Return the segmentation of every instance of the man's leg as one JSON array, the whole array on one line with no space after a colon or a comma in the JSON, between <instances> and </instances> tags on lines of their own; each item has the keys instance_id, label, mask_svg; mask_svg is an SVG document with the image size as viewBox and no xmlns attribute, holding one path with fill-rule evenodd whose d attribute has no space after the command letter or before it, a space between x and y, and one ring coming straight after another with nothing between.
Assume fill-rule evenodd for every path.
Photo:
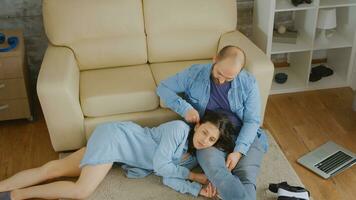
<instances>
[{"instance_id":1,"label":"man's leg","mask_svg":"<svg viewBox=\"0 0 356 200\"><path fill-rule=\"evenodd\" d=\"M241 181L228 170L225 163L226 154L219 150L214 147L209 148L200 150L197 150L197 156L198 162L209 180L218 190L220 196L225 200L251 200L251 198L246 191L244 186Z\"/></svg>"},{"instance_id":2,"label":"man's leg","mask_svg":"<svg viewBox=\"0 0 356 200\"><path fill-rule=\"evenodd\" d=\"M233 171L233 174L242 182L245 192L250 196L249 199L254 200L256 199L256 181L258 174L260 170L260 166L264 155L264 150L259 138L256 137L254 141L251 145L249 150L247 153L247 155L242 157Z\"/></svg>"}]
</instances>

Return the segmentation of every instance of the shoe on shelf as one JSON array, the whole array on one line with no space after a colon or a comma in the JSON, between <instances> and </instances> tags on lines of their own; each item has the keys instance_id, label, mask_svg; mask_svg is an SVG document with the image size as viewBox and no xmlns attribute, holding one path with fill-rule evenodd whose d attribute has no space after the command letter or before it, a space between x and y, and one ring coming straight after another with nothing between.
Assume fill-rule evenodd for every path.
<instances>
[{"instance_id":1,"label":"shoe on shelf","mask_svg":"<svg viewBox=\"0 0 356 200\"><path fill-rule=\"evenodd\" d=\"M323 65L318 65L320 66L313 67L311 71L312 73L316 73L320 75L322 76L320 77L325 77L329 76L333 74L333 70L332 69L327 67Z\"/></svg>"},{"instance_id":2,"label":"shoe on shelf","mask_svg":"<svg viewBox=\"0 0 356 200\"><path fill-rule=\"evenodd\" d=\"M323 77L318 73L312 73L314 72L310 73L309 80L310 82L314 82L318 81Z\"/></svg>"}]
</instances>

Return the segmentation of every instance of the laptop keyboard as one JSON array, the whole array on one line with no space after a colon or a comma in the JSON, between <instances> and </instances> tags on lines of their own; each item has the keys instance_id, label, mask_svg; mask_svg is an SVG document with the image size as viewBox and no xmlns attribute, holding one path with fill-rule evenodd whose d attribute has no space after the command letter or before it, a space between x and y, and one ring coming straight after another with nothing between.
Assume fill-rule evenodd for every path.
<instances>
[{"instance_id":1,"label":"laptop keyboard","mask_svg":"<svg viewBox=\"0 0 356 200\"><path fill-rule=\"evenodd\" d=\"M330 172L341 166L352 159L353 157L341 151L339 151L337 152L323 160L315 165L315 167L328 174Z\"/></svg>"}]
</instances>

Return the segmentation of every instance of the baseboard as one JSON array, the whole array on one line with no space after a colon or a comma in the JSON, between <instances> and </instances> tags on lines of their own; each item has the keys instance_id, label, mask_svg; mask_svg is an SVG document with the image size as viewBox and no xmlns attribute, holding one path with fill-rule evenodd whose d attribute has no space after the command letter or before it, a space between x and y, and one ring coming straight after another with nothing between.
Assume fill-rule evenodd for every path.
<instances>
[{"instance_id":1,"label":"baseboard","mask_svg":"<svg viewBox=\"0 0 356 200\"><path fill-rule=\"evenodd\" d=\"M275 68L278 68L289 67L290 65L291 64L286 61L284 61L282 62L273 62ZM313 59L311 63L314 64L320 64L325 63L327 62L327 58L324 58L320 59Z\"/></svg>"},{"instance_id":2,"label":"baseboard","mask_svg":"<svg viewBox=\"0 0 356 200\"><path fill-rule=\"evenodd\" d=\"M317 64L326 63L327 62L327 58L323 58L321 59L312 59L312 64Z\"/></svg>"}]
</instances>

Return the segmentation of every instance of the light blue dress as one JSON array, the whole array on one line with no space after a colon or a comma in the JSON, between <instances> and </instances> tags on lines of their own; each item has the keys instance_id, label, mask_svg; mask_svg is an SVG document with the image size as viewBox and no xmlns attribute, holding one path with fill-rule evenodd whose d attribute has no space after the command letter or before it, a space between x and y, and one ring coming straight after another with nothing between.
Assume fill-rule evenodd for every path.
<instances>
[{"instance_id":1,"label":"light blue dress","mask_svg":"<svg viewBox=\"0 0 356 200\"><path fill-rule=\"evenodd\" d=\"M157 175L163 177L163 183L181 193L188 193L194 196L198 196L201 189L201 184L195 182L191 182L187 180L191 169L197 164L195 157L191 156L183 161L181 159L183 154L187 152L188 144L187 140L190 128L187 124L182 121L177 120L161 124L160 126L152 128L142 127L132 122L112 122L99 125L94 131L88 142L85 154L81 162L80 167L87 165L95 165L109 163L120 163L129 178L139 178L144 177L154 172Z\"/></svg>"}]
</instances>

